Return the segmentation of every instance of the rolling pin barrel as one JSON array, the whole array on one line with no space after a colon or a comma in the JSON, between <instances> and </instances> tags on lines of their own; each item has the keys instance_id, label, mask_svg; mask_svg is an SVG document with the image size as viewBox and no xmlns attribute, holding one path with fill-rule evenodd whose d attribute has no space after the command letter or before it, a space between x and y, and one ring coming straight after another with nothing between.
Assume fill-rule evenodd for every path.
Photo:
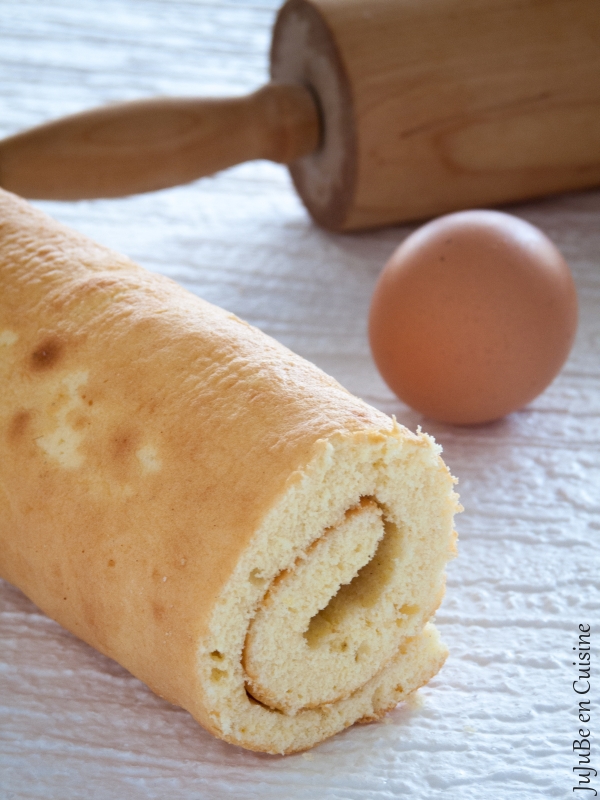
<instances>
[{"instance_id":1,"label":"rolling pin barrel","mask_svg":"<svg viewBox=\"0 0 600 800\"><path fill-rule=\"evenodd\" d=\"M274 31L271 55L273 79L310 85L319 99L323 117L322 147L291 164L293 182L315 220L328 229L347 230L373 227L432 216L464 208L501 204L600 184L600 9L596 0L368 0L290 0L281 9Z\"/></svg>"},{"instance_id":2,"label":"rolling pin barrel","mask_svg":"<svg viewBox=\"0 0 600 800\"><path fill-rule=\"evenodd\" d=\"M67 199L132 194L184 183L247 159L264 158L289 164L294 184L314 220L333 231L367 228L427 217L463 208L501 204L600 184L600 17L597 0L370 0L289 0L277 16L271 50L272 83L248 97L229 100L149 100L100 109L51 123L0 142L0 186L29 197Z\"/></svg>"}]
</instances>

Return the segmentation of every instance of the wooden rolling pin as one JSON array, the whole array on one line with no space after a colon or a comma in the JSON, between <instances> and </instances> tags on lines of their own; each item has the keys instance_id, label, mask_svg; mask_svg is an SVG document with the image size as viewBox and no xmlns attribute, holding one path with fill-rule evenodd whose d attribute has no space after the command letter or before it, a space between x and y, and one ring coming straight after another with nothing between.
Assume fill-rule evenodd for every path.
<instances>
[{"instance_id":1,"label":"wooden rolling pin","mask_svg":"<svg viewBox=\"0 0 600 800\"><path fill-rule=\"evenodd\" d=\"M251 96L225 100L159 99L119 104L68 117L11 137L0 143L0 186L28 197L64 199L119 196L185 183L242 161L263 158L289 164L294 183L309 212L320 225L335 230L359 229L421 218L461 208L497 204L600 184L600 0L288 0L277 16L271 50L271 83Z\"/></svg>"}]
</instances>

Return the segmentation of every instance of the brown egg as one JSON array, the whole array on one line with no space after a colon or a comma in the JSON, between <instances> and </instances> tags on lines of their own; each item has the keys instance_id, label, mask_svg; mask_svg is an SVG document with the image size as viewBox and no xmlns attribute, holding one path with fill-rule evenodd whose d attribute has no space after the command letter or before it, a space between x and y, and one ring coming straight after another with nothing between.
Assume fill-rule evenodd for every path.
<instances>
[{"instance_id":1,"label":"brown egg","mask_svg":"<svg viewBox=\"0 0 600 800\"><path fill-rule=\"evenodd\" d=\"M444 216L421 227L402 243L385 266L375 290L370 310L369 333L373 357L385 381L401 400L431 418L455 424L477 424L497 419L527 404L547 387L566 360L574 339L577 323L577 297L570 270L556 247L539 229L515 217L495 211L474 210Z\"/></svg>"}]
</instances>

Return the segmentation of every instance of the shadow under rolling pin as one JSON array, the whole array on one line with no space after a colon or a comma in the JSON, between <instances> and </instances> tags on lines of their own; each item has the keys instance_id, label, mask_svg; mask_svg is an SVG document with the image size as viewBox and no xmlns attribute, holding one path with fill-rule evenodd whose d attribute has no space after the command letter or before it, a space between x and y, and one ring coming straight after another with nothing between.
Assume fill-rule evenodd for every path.
<instances>
[{"instance_id":1,"label":"shadow under rolling pin","mask_svg":"<svg viewBox=\"0 0 600 800\"><path fill-rule=\"evenodd\" d=\"M600 15L597 0L418 0L288 0L277 16L271 50L271 83L249 96L222 100L161 98L112 105L51 122L0 141L0 186L28 197L65 200L122 196L186 183L243 161L262 158L288 164L297 190L316 223L333 230L354 230L413 220L463 208L510 202L600 184Z\"/></svg>"}]
</instances>

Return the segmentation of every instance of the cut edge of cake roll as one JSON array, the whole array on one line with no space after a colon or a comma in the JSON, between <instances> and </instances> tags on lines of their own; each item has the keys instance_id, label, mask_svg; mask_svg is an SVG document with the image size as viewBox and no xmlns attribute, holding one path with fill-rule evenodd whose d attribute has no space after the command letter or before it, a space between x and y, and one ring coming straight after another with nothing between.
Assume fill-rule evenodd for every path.
<instances>
[{"instance_id":1,"label":"cut edge of cake roll","mask_svg":"<svg viewBox=\"0 0 600 800\"><path fill-rule=\"evenodd\" d=\"M419 431L415 434L347 392L334 379L245 322L54 221L19 198L0 192L0 575L23 590L46 614L129 670L163 698L183 707L216 736L249 749L277 754L302 751L358 721L376 720L437 673L447 653L430 621L444 594L444 565L455 553L454 513L460 509L451 476L433 439Z\"/></svg>"},{"instance_id":2,"label":"cut edge of cake roll","mask_svg":"<svg viewBox=\"0 0 600 800\"><path fill-rule=\"evenodd\" d=\"M287 490L261 526L212 612L209 635L198 651L198 666L204 691L205 725L227 740L253 749L276 753L296 752L310 747L354 723L375 721L438 673L448 653L430 620L441 602L445 588L445 563L455 555L454 513L459 509L451 477L440 456L440 447L426 434L413 435L394 421L390 428L337 436L318 442L313 461L289 477Z\"/></svg>"}]
</instances>

